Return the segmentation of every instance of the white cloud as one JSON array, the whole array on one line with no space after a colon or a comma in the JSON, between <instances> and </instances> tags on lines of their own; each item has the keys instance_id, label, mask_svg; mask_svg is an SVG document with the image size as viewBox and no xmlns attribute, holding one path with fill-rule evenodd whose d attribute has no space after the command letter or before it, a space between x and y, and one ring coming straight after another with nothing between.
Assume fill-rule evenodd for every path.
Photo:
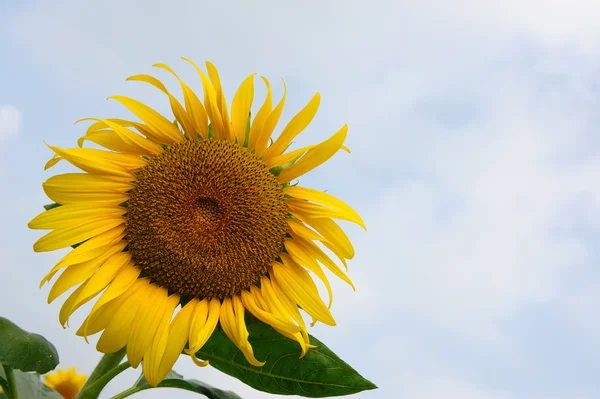
<instances>
[{"instance_id":1,"label":"white cloud","mask_svg":"<svg viewBox=\"0 0 600 399\"><path fill-rule=\"evenodd\" d=\"M366 234L351 229L358 254L349 271L359 290L355 293L338 283L333 311L351 343L340 339L346 354L356 354L355 337L361 330L386 346L366 341L361 349L391 357L381 366L368 362L373 377L397 369L397 358L404 363L402 392L406 398L514 398L514 394L452 376L453 361L419 363L415 360L432 354L422 343L408 353L398 342L411 342L412 330L399 337L400 320L424 320L442 331L450 330L476 344L488 345L494 354L488 362L516 361L511 352L512 338L503 326L526 306L558 303L575 313L582 329L597 331L595 323L583 323L597 314L595 281L586 288L568 286L564 276L586 272L581 265L592 257L595 249L575 232L581 220L600 223L600 163L596 130L598 46L600 29L594 18L600 10L595 2L532 1L380 2L305 2L296 7L272 2L242 3L225 11L222 5L187 2L176 8L163 1L86 3L64 0L28 6L5 26L5 40L14 40L51 78L75 91L91 92L96 96L123 91L125 76L147 72L153 62L172 62L180 56L214 60L222 70L230 100L237 80L253 69L273 79L282 74L298 89L327 91L314 130L349 122L352 156L340 155L317 184L326 184L361 210L370 229ZM387 398L396 395L389 378L378 382ZM93 15L97 28L89 29L89 15ZM203 375L184 365L190 375ZM344 182L360 188L344 190ZM386 326L380 332L369 326Z\"/></svg>"},{"instance_id":2,"label":"white cloud","mask_svg":"<svg viewBox=\"0 0 600 399\"><path fill-rule=\"evenodd\" d=\"M14 107L10 105L0 105L0 141L14 135L18 134L21 126L21 119L22 117L21 112Z\"/></svg>"},{"instance_id":3,"label":"white cloud","mask_svg":"<svg viewBox=\"0 0 600 399\"><path fill-rule=\"evenodd\" d=\"M438 378L423 380L422 377L415 376L407 379L409 382L398 387L397 395L402 398L437 399L441 398L448 399L511 399L516 397L512 394L505 392L486 391L470 384L450 379L444 379Z\"/></svg>"}]
</instances>

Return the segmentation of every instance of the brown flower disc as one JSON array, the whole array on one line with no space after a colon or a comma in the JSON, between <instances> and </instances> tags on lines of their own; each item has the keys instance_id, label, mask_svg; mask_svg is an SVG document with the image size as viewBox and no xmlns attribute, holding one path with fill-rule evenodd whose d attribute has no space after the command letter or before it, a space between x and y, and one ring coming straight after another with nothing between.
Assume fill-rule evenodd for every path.
<instances>
[{"instance_id":1,"label":"brown flower disc","mask_svg":"<svg viewBox=\"0 0 600 399\"><path fill-rule=\"evenodd\" d=\"M216 297L220 299L239 294L257 282L281 251L287 228L287 208L281 186L267 168L266 164L246 149L227 141L213 140L190 140L170 147L154 158L139 172L128 202L127 225L127 238L134 261L152 281L167 288L171 292L187 297L209 298Z\"/></svg>"}]
</instances>

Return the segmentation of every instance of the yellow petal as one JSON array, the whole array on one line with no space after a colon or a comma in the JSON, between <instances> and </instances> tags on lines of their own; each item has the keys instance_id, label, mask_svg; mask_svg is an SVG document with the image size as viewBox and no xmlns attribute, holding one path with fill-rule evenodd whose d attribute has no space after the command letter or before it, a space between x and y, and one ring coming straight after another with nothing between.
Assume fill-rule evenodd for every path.
<instances>
[{"instance_id":1,"label":"yellow petal","mask_svg":"<svg viewBox=\"0 0 600 399\"><path fill-rule=\"evenodd\" d=\"M333 220L325 218L317 219L311 219L298 214L294 212L291 212L294 217L302 217L305 221L309 220L311 226L318 225L322 231L318 232L324 232L326 236L322 237L318 235L316 237L312 235L312 230L303 230L290 225L294 233L307 240L318 240L322 242L324 246L336 255L347 271L348 271L348 265L345 259L350 259L354 257L354 249L347 236L337 224ZM289 219L301 225L306 226L306 222L302 223L293 219ZM319 223L324 220L323 224Z\"/></svg>"},{"instance_id":2,"label":"yellow petal","mask_svg":"<svg viewBox=\"0 0 600 399\"><path fill-rule=\"evenodd\" d=\"M316 347L313 345L309 345L309 343L304 339L303 335L299 332L292 334L291 334L286 331L280 330L274 327L275 330L282 335L292 340L294 340L300 344L301 348L301 353L299 357L299 358L303 358L311 347Z\"/></svg>"},{"instance_id":3,"label":"yellow petal","mask_svg":"<svg viewBox=\"0 0 600 399\"><path fill-rule=\"evenodd\" d=\"M301 345L301 353L300 358L304 356L310 347L314 347L310 342L305 323L299 311L297 304L286 296L274 280L264 277L261 280L261 292L271 306L274 304L280 309L279 312L288 316L298 323L300 330L299 332L290 333L289 331L281 330L274 327L278 332L292 340L296 340Z\"/></svg>"},{"instance_id":4,"label":"yellow petal","mask_svg":"<svg viewBox=\"0 0 600 399\"><path fill-rule=\"evenodd\" d=\"M347 275L315 244L300 237L295 235L292 232L293 241L297 243L306 256L312 259L317 259L334 274L341 279L347 283L355 290L355 286Z\"/></svg>"},{"instance_id":5,"label":"yellow petal","mask_svg":"<svg viewBox=\"0 0 600 399\"><path fill-rule=\"evenodd\" d=\"M95 118L84 118L77 121L92 120L98 121L90 126L86 132L86 134L78 139L78 146L82 147L85 140L93 142L107 149L126 154L141 155L141 156L158 154L162 151L162 147L148 139L129 129L123 126L124 122L116 122L111 119L106 119L107 123L102 122L103 120ZM130 128L133 125L128 124ZM116 130L113 126L117 126Z\"/></svg>"},{"instance_id":6,"label":"yellow petal","mask_svg":"<svg viewBox=\"0 0 600 399\"><path fill-rule=\"evenodd\" d=\"M227 104L220 80L218 72L215 66L211 62L206 62L207 70L210 80L216 92L216 102L223 122L224 132L224 137L233 142L234 138L231 128L230 122L228 114Z\"/></svg>"},{"instance_id":7,"label":"yellow petal","mask_svg":"<svg viewBox=\"0 0 600 399\"><path fill-rule=\"evenodd\" d=\"M193 357L195 353L201 349L213 332L219 320L221 304L219 300L214 298L209 301L206 298L199 302L194 309L190 325L189 342L189 348L185 351Z\"/></svg>"},{"instance_id":8,"label":"yellow petal","mask_svg":"<svg viewBox=\"0 0 600 399\"><path fill-rule=\"evenodd\" d=\"M68 320L71 314L79 307L86 302L77 303L77 298L78 300L80 294L85 288L88 282L85 282L76 289L67 299L63 304L60 310L59 315L59 321L64 328L68 324Z\"/></svg>"},{"instance_id":9,"label":"yellow petal","mask_svg":"<svg viewBox=\"0 0 600 399\"><path fill-rule=\"evenodd\" d=\"M87 279L111 256L123 250L127 244L123 240L120 244L115 245L102 255L89 261L71 266L65 270L57 280L51 289L48 296L48 303L50 303L69 289Z\"/></svg>"},{"instance_id":10,"label":"yellow petal","mask_svg":"<svg viewBox=\"0 0 600 399\"><path fill-rule=\"evenodd\" d=\"M89 148L77 148L63 149L53 146L47 146L58 155L80 169L89 173L127 178L133 180L134 177L132 172L145 166L148 162L139 156L122 154Z\"/></svg>"},{"instance_id":11,"label":"yellow petal","mask_svg":"<svg viewBox=\"0 0 600 399\"><path fill-rule=\"evenodd\" d=\"M324 240L324 238L309 228L303 223L297 220L293 219L288 219L287 222L290 227L292 232L303 238L307 240Z\"/></svg>"},{"instance_id":12,"label":"yellow petal","mask_svg":"<svg viewBox=\"0 0 600 399\"><path fill-rule=\"evenodd\" d=\"M158 368L166 347L169 340L169 326L168 321L163 318L157 330L150 348L145 356L142 364L144 377L149 384L155 387L162 381L157 378Z\"/></svg>"},{"instance_id":13,"label":"yellow petal","mask_svg":"<svg viewBox=\"0 0 600 399\"><path fill-rule=\"evenodd\" d=\"M112 311L108 310L103 318L100 316L115 302L122 297L128 292L132 293L143 286L148 284L148 279L138 279L141 269L134 266L130 263L120 271L108 287L96 302L89 314L76 334L85 338L87 343L87 336L96 333L105 327L116 311L118 307Z\"/></svg>"},{"instance_id":14,"label":"yellow petal","mask_svg":"<svg viewBox=\"0 0 600 399\"><path fill-rule=\"evenodd\" d=\"M272 93L271 88L269 82L265 77L261 77L265 84L267 89L267 94L264 102L252 122L250 131L249 136L248 149L253 150L260 135L268 118L272 111Z\"/></svg>"},{"instance_id":15,"label":"yellow petal","mask_svg":"<svg viewBox=\"0 0 600 399\"><path fill-rule=\"evenodd\" d=\"M53 176L43 183L43 188L47 196L54 201L63 205L78 203L116 205L124 202L128 200L130 196L125 192L132 189L133 185L127 182L120 182L85 173L69 173Z\"/></svg>"},{"instance_id":16,"label":"yellow petal","mask_svg":"<svg viewBox=\"0 0 600 399\"><path fill-rule=\"evenodd\" d=\"M143 121L148 128L158 140L157 144L172 144L184 142L185 140L179 129L174 124L154 110L146 105L136 100L123 96L111 96L110 99L114 99L122 104Z\"/></svg>"},{"instance_id":17,"label":"yellow petal","mask_svg":"<svg viewBox=\"0 0 600 399\"><path fill-rule=\"evenodd\" d=\"M109 120L114 123L118 124L123 127L133 127L141 134L147 138L155 143L160 143L162 140L162 134L157 135L147 126L142 123L121 119L113 118L108 119ZM88 133L97 131L102 129L106 129L109 127L104 122L98 121L91 125L88 129ZM81 137L78 141L78 144L81 148L83 140ZM78 121L77 122L87 119L85 118Z\"/></svg>"},{"instance_id":18,"label":"yellow petal","mask_svg":"<svg viewBox=\"0 0 600 399\"><path fill-rule=\"evenodd\" d=\"M101 176L85 173L67 173L50 177L47 181L43 183L44 187L55 189L60 191L88 193L86 192L103 193L124 193L134 188L134 184L130 183L130 177L125 178L121 178L110 176Z\"/></svg>"},{"instance_id":19,"label":"yellow petal","mask_svg":"<svg viewBox=\"0 0 600 399\"><path fill-rule=\"evenodd\" d=\"M284 260L283 264L276 262L273 263L272 268L273 276L276 282L288 296L292 299L314 318L328 325L335 326L335 321L330 312L320 298L316 285L308 274L305 269L294 263Z\"/></svg>"},{"instance_id":20,"label":"yellow petal","mask_svg":"<svg viewBox=\"0 0 600 399\"><path fill-rule=\"evenodd\" d=\"M308 241L320 241L326 247L336 255L344 265L346 270L348 270L347 264L343 253L344 251L339 249L337 245L331 243L323 237L314 231L309 228L302 222L298 220L294 219L288 219L288 224L294 234Z\"/></svg>"},{"instance_id":21,"label":"yellow petal","mask_svg":"<svg viewBox=\"0 0 600 399\"><path fill-rule=\"evenodd\" d=\"M34 244L33 248L35 252L46 252L71 246L85 241L95 236L103 233L125 223L125 217L112 217L94 221L84 226L69 227L62 229L55 230L43 236Z\"/></svg>"},{"instance_id":22,"label":"yellow petal","mask_svg":"<svg viewBox=\"0 0 600 399\"><path fill-rule=\"evenodd\" d=\"M163 380L171 370L182 351L188 341L189 335L189 330L194 309L199 300L192 298L177 314L171 323L163 332L159 337L158 334L148 355L143 362L144 374L150 385L155 386Z\"/></svg>"},{"instance_id":23,"label":"yellow petal","mask_svg":"<svg viewBox=\"0 0 600 399\"><path fill-rule=\"evenodd\" d=\"M328 160L330 158L341 148L345 140L347 133L348 125L344 125L339 131L330 138L312 148L301 158L293 165L282 171L278 178L278 182L289 182L317 167Z\"/></svg>"},{"instance_id":24,"label":"yellow petal","mask_svg":"<svg viewBox=\"0 0 600 399\"><path fill-rule=\"evenodd\" d=\"M40 288L53 277L57 271L65 267L90 260L99 256L104 253L124 237L124 226L119 226L91 238L71 251L60 260L55 266L44 278L40 283Z\"/></svg>"},{"instance_id":25,"label":"yellow petal","mask_svg":"<svg viewBox=\"0 0 600 399\"><path fill-rule=\"evenodd\" d=\"M309 338L304 320L299 310L297 303L290 298L281 288L275 280L271 277L270 281L274 292L277 297L293 319L302 327L301 333L306 343L310 344Z\"/></svg>"},{"instance_id":26,"label":"yellow petal","mask_svg":"<svg viewBox=\"0 0 600 399\"><path fill-rule=\"evenodd\" d=\"M285 102L286 98L286 85L282 78L284 89L282 98L274 110L270 113L258 138L256 144L255 148L257 156L262 156L267 148L269 141L274 130L279 120L284 107Z\"/></svg>"},{"instance_id":27,"label":"yellow petal","mask_svg":"<svg viewBox=\"0 0 600 399\"><path fill-rule=\"evenodd\" d=\"M268 163L270 159L281 154L290 144L292 140L310 124L317 112L320 102L320 94L317 92L305 107L299 112L292 119L286 126L278 138L266 151L264 155L264 160Z\"/></svg>"},{"instance_id":28,"label":"yellow petal","mask_svg":"<svg viewBox=\"0 0 600 399\"><path fill-rule=\"evenodd\" d=\"M166 325L170 322L175 308L179 302L179 295L175 294L168 296L168 291L165 287L160 287L156 290L156 294L143 302L132 325L127 346L127 354L128 360L132 367L136 368L150 348L154 339L155 335L161 324Z\"/></svg>"},{"instance_id":29,"label":"yellow petal","mask_svg":"<svg viewBox=\"0 0 600 399\"><path fill-rule=\"evenodd\" d=\"M228 337L240 350L244 355L247 361L252 365L258 367L262 367L266 362L260 362L255 358L252 347L249 342L248 339L249 334L244 319L244 307L241 300L238 296L233 296L231 299L229 298L224 299L220 311L220 322L224 332Z\"/></svg>"},{"instance_id":30,"label":"yellow petal","mask_svg":"<svg viewBox=\"0 0 600 399\"><path fill-rule=\"evenodd\" d=\"M164 312L167 302L168 292L166 288L156 285L153 291L142 301L129 330L129 337L127 345L127 357L130 364L133 368L137 368L143 357L145 350L144 345L150 345L154 337L156 330L156 325L160 320Z\"/></svg>"},{"instance_id":31,"label":"yellow petal","mask_svg":"<svg viewBox=\"0 0 600 399\"><path fill-rule=\"evenodd\" d=\"M68 204L51 209L40 214L30 221L28 225L29 229L40 229L44 230L53 229L61 229L88 224L89 223L98 220L108 219L122 216L127 212L126 208L118 206L106 206L102 207L94 204Z\"/></svg>"},{"instance_id":32,"label":"yellow petal","mask_svg":"<svg viewBox=\"0 0 600 399\"><path fill-rule=\"evenodd\" d=\"M114 130L108 129L104 129L93 132L89 132L85 135L80 137L78 140L78 146L83 148L83 145L86 140L97 144L106 149L126 154L144 155L148 154L144 151L142 151L138 148L129 144L120 137Z\"/></svg>"},{"instance_id":33,"label":"yellow petal","mask_svg":"<svg viewBox=\"0 0 600 399\"><path fill-rule=\"evenodd\" d=\"M103 122L111 129L97 132L108 132L108 134L103 136L105 138L112 137L114 143L123 148L125 153L132 153L138 155L154 155L162 153L163 149L160 145L148 139L141 136L127 128L120 125L120 124L113 122L109 119L104 120L95 118L89 118L92 120L98 120ZM107 148L114 149L114 148L107 147Z\"/></svg>"},{"instance_id":34,"label":"yellow petal","mask_svg":"<svg viewBox=\"0 0 600 399\"><path fill-rule=\"evenodd\" d=\"M87 133L93 132L104 129L109 129L108 125L101 120L87 118L83 118L76 121L76 124L86 120L97 120L93 124L88 127ZM106 119L123 127L134 127L137 123L135 122L117 118L110 118ZM81 147L81 139L79 139L78 143Z\"/></svg>"},{"instance_id":35,"label":"yellow petal","mask_svg":"<svg viewBox=\"0 0 600 399\"><path fill-rule=\"evenodd\" d=\"M254 285L250 287L250 292L253 294L257 304L263 309L268 310L270 309L269 305L265 300L259 288L258 287ZM255 291L259 291L257 292L255 294Z\"/></svg>"},{"instance_id":36,"label":"yellow petal","mask_svg":"<svg viewBox=\"0 0 600 399\"><path fill-rule=\"evenodd\" d=\"M301 220L307 219L328 218L332 218L349 221L357 224L366 229L365 225L361 218L357 215L355 211L349 212L343 209L337 209L308 202L304 200L292 198L286 201L290 211L290 213Z\"/></svg>"},{"instance_id":37,"label":"yellow petal","mask_svg":"<svg viewBox=\"0 0 600 399\"><path fill-rule=\"evenodd\" d=\"M59 161L63 159L60 155L55 154L49 161L48 160L44 167L44 170L46 170L57 164Z\"/></svg>"},{"instance_id":38,"label":"yellow petal","mask_svg":"<svg viewBox=\"0 0 600 399\"><path fill-rule=\"evenodd\" d=\"M284 263L289 259L290 263L296 263L306 268L315 274L323 283L327 289L329 302L327 307L331 307L333 295L330 283L327 277L318 263L315 258L308 255L307 252L300 244L297 240L285 239L283 244L290 255L282 254L280 256Z\"/></svg>"},{"instance_id":39,"label":"yellow petal","mask_svg":"<svg viewBox=\"0 0 600 399\"><path fill-rule=\"evenodd\" d=\"M93 298L100 292L106 288L122 268L126 266L131 260L131 254L128 252L120 252L113 255L105 261L97 271L79 288L82 288L77 297L72 300L69 308L64 306L61 310L61 315L60 320L63 325L68 322L68 319L73 312Z\"/></svg>"},{"instance_id":40,"label":"yellow petal","mask_svg":"<svg viewBox=\"0 0 600 399\"><path fill-rule=\"evenodd\" d=\"M241 297L244 307L257 318L263 322L281 330L286 331L292 334L300 331L300 327L293 324L290 320L279 314L261 308L257 303L255 296L260 294L260 290L252 290L251 292L243 291Z\"/></svg>"},{"instance_id":41,"label":"yellow petal","mask_svg":"<svg viewBox=\"0 0 600 399\"><path fill-rule=\"evenodd\" d=\"M313 145L309 145L293 151L276 156L272 157L268 162L267 160L267 165L269 169L286 165L290 163L295 161L302 156L309 150L315 146Z\"/></svg>"},{"instance_id":42,"label":"yellow petal","mask_svg":"<svg viewBox=\"0 0 600 399\"><path fill-rule=\"evenodd\" d=\"M173 114L182 127L185 134L190 138L196 138L195 130L187 113L181 104L166 88L162 82L152 76L144 74L139 74L127 78L127 80L146 82L157 88L164 93L168 97Z\"/></svg>"},{"instance_id":43,"label":"yellow petal","mask_svg":"<svg viewBox=\"0 0 600 399\"><path fill-rule=\"evenodd\" d=\"M355 253L352 243L344 232L339 226L339 225L329 218L317 218L313 219L309 218L304 218L304 222L308 224L321 234L328 242L337 247L343 256L347 259L351 259L354 257Z\"/></svg>"},{"instance_id":44,"label":"yellow petal","mask_svg":"<svg viewBox=\"0 0 600 399\"><path fill-rule=\"evenodd\" d=\"M257 294L260 293L271 312L278 314L286 320L290 319L295 320L288 309L283 303L275 291L273 287L273 283L267 276L261 276L261 287ZM303 328L303 321L297 324L299 325L298 332ZM294 331L289 333L295 333Z\"/></svg>"},{"instance_id":45,"label":"yellow petal","mask_svg":"<svg viewBox=\"0 0 600 399\"><path fill-rule=\"evenodd\" d=\"M204 105L212 126L212 129L217 139L223 139L227 137L226 129L224 119L221 115L218 104L217 95L215 89L207 77L197 65L192 61L186 58L182 58L186 61L193 65L196 69L201 78L204 91Z\"/></svg>"},{"instance_id":46,"label":"yellow petal","mask_svg":"<svg viewBox=\"0 0 600 399\"><path fill-rule=\"evenodd\" d=\"M250 117L250 113L254 96L254 78L255 74L251 74L248 78L246 78L240 86L233 99L231 112L233 133L236 138L241 147L244 144L247 124Z\"/></svg>"},{"instance_id":47,"label":"yellow petal","mask_svg":"<svg viewBox=\"0 0 600 399\"><path fill-rule=\"evenodd\" d=\"M158 288L156 285L144 285L132 294L122 303L120 307L113 315L97 343L97 350L103 353L112 353L124 347L128 342L132 325L142 304L147 301Z\"/></svg>"},{"instance_id":48,"label":"yellow petal","mask_svg":"<svg viewBox=\"0 0 600 399\"><path fill-rule=\"evenodd\" d=\"M199 134L202 138L207 139L208 137L208 117L204 107L196 95L175 73L171 68L163 64L155 64L153 66L167 70L177 78L181 85L184 96L185 106L191 122L194 127L195 132Z\"/></svg>"}]
</instances>

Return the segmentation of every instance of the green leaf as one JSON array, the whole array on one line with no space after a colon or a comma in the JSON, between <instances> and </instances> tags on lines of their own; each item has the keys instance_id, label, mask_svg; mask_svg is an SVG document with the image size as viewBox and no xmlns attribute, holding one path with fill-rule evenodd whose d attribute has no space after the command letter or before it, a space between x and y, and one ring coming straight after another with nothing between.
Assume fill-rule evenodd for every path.
<instances>
[{"instance_id":1,"label":"green leaf","mask_svg":"<svg viewBox=\"0 0 600 399\"><path fill-rule=\"evenodd\" d=\"M63 399L61 395L44 384L42 383L38 374L30 372L22 372L15 369L14 376L19 397L19 399ZM0 399L7 399L6 393L0 393ZM0 366L0 377L4 377L6 375Z\"/></svg>"},{"instance_id":2,"label":"green leaf","mask_svg":"<svg viewBox=\"0 0 600 399\"><path fill-rule=\"evenodd\" d=\"M287 395L298 395L306 397L323 397L347 395L378 388L373 383L367 380L314 337L310 336L310 343L318 347L310 349L304 358L300 359L300 351L299 344L281 335L271 327L249 316L246 321L250 335L249 339L257 359L266 362L263 367L255 367L249 364L235 345L231 342L220 328L216 329L208 341L196 356L204 360L208 360L210 365L223 372L236 378L254 388L269 393Z\"/></svg>"},{"instance_id":3,"label":"green leaf","mask_svg":"<svg viewBox=\"0 0 600 399\"><path fill-rule=\"evenodd\" d=\"M189 380L185 380L182 375L172 370L167 376L156 388L174 388L181 389L201 394L210 399L241 399L241 397L230 391L224 391L213 387L203 382L193 379ZM148 384L142 374L135 385L137 391L154 388Z\"/></svg>"},{"instance_id":4,"label":"green leaf","mask_svg":"<svg viewBox=\"0 0 600 399\"><path fill-rule=\"evenodd\" d=\"M59 364L59 356L54 346L42 336L37 334L26 332L7 319L0 317L0 362L15 370L32 371L43 374L54 369Z\"/></svg>"}]
</instances>

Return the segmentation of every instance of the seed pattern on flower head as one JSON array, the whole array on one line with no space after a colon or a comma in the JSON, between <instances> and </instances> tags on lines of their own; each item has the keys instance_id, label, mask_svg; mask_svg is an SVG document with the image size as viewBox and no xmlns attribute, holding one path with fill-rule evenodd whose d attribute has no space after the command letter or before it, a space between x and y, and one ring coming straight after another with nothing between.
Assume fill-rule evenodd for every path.
<instances>
[{"instance_id":1,"label":"seed pattern on flower head","mask_svg":"<svg viewBox=\"0 0 600 399\"><path fill-rule=\"evenodd\" d=\"M154 387L164 379L183 350L199 365L208 364L194 357L218 325L253 366L265 364L255 357L244 318L246 311L287 337L298 342L301 357L312 347L301 311L317 322L336 325L330 309L333 292L324 268L354 287L346 273L323 249L330 251L347 269L347 260L354 257L353 245L334 219L349 221L365 227L361 218L350 206L329 194L290 183L327 161L344 146L347 125L321 143L286 152L295 137L310 124L316 113L321 99L317 93L269 145L286 100L285 85L283 97L274 107L270 83L263 77L268 95L251 121L249 117L254 97L254 73L244 80L234 96L229 110L216 67L207 62L208 76L197 65L193 64L203 84L203 101L166 64L155 65L177 77L183 92L183 105L157 78L140 74L127 79L149 83L167 96L177 124L139 101L121 96L113 96L140 120L95 119L75 148L49 147L54 153L46 169L65 159L83 172L51 176L42 186L50 199L62 205L40 214L29 223L31 229L51 230L34 244L34 250L42 253L79 244L59 261L42 280L42 285L59 274L49 293L50 302L76 286L62 306L58 318L64 326L76 309L98 297L76 334L85 337L101 332L96 349L109 354L126 347L129 363L135 368L143 361L144 377ZM321 299L312 274L328 288L328 304ZM84 141L91 141L105 149L83 148Z\"/></svg>"},{"instance_id":2,"label":"seed pattern on flower head","mask_svg":"<svg viewBox=\"0 0 600 399\"><path fill-rule=\"evenodd\" d=\"M287 229L287 209L281 186L267 168L266 164L245 149L231 142L214 140L192 140L171 147L153 159L139 172L128 205L126 238L134 261L155 282L182 296L223 299L236 295L256 284L282 249Z\"/></svg>"}]
</instances>

